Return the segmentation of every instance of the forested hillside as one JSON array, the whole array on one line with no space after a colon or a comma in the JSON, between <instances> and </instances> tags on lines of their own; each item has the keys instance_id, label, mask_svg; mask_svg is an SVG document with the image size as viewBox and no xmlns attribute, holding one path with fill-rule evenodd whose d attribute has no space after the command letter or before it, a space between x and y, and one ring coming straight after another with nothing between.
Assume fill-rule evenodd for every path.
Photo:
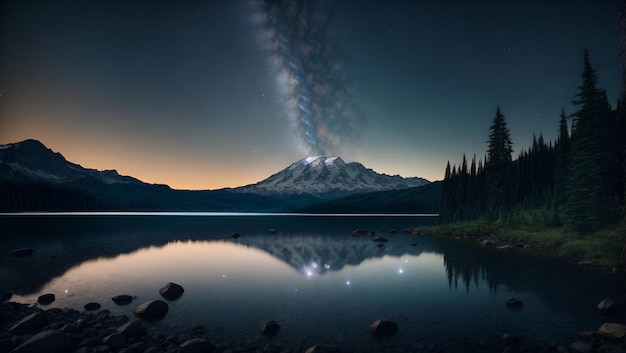
<instances>
[{"instance_id":1,"label":"forested hillside","mask_svg":"<svg viewBox=\"0 0 626 353\"><path fill-rule=\"evenodd\" d=\"M475 155L468 164L465 154L460 165L447 165L441 193L440 222L446 223L484 218L498 222L512 222L531 213L530 221L550 225L564 225L581 234L589 233L607 224L618 221L621 216L624 203L624 157L626 149L626 116L622 98L615 108L611 107L605 91L598 87L598 79L586 50L579 92L571 99L576 110L568 115L563 109L559 119L555 118L555 127L559 132L556 141L545 141L541 134L533 139L531 147L519 153L516 159L512 158L512 143L504 114L498 107L489 131L486 157L476 160Z\"/></svg>"}]
</instances>

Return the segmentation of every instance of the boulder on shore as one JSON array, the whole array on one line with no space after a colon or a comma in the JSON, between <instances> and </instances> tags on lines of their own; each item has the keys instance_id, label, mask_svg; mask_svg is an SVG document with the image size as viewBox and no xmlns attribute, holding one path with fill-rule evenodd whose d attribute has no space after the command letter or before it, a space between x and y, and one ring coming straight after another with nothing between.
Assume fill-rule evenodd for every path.
<instances>
[{"instance_id":1,"label":"boulder on shore","mask_svg":"<svg viewBox=\"0 0 626 353\"><path fill-rule=\"evenodd\" d=\"M37 312L29 315L23 318L13 325L9 330L9 332L18 333L24 333L35 332L49 324L46 314L43 312Z\"/></svg>"},{"instance_id":2,"label":"boulder on shore","mask_svg":"<svg viewBox=\"0 0 626 353\"><path fill-rule=\"evenodd\" d=\"M159 300L155 300L146 302L134 308L133 312L137 316L145 320L152 321L160 320L168 313L169 307L167 303L163 301Z\"/></svg>"},{"instance_id":3,"label":"boulder on shore","mask_svg":"<svg viewBox=\"0 0 626 353\"><path fill-rule=\"evenodd\" d=\"M47 352L61 352L65 347L68 339L67 335L57 330L47 330L36 334L22 344L10 352L15 353Z\"/></svg>"},{"instance_id":4,"label":"boulder on shore","mask_svg":"<svg viewBox=\"0 0 626 353\"><path fill-rule=\"evenodd\" d=\"M398 331L398 327L396 323L392 321L382 320L378 320L369 325L369 329L371 334L375 336L380 337L392 335Z\"/></svg>"},{"instance_id":5,"label":"boulder on shore","mask_svg":"<svg viewBox=\"0 0 626 353\"><path fill-rule=\"evenodd\" d=\"M609 299L603 299L597 306L597 308L601 314L609 314L613 311L615 307L615 303L613 300Z\"/></svg>"},{"instance_id":6,"label":"boulder on shore","mask_svg":"<svg viewBox=\"0 0 626 353\"><path fill-rule=\"evenodd\" d=\"M618 323L605 323L599 328L597 332L602 336L611 339L620 339L626 337L626 325Z\"/></svg>"},{"instance_id":7,"label":"boulder on shore","mask_svg":"<svg viewBox=\"0 0 626 353\"><path fill-rule=\"evenodd\" d=\"M119 305L126 305L132 302L133 298L132 296L128 295L118 295L114 297L113 296L112 301Z\"/></svg>"},{"instance_id":8,"label":"boulder on shore","mask_svg":"<svg viewBox=\"0 0 626 353\"><path fill-rule=\"evenodd\" d=\"M30 248L19 248L21 249L17 249L12 252L12 256L17 257L25 257L33 255L34 249Z\"/></svg>"},{"instance_id":9,"label":"boulder on shore","mask_svg":"<svg viewBox=\"0 0 626 353\"><path fill-rule=\"evenodd\" d=\"M159 292L165 299L172 300L179 299L177 298L181 297L184 292L184 291L183 287L178 284L170 282L169 282L159 290Z\"/></svg>"},{"instance_id":10,"label":"boulder on shore","mask_svg":"<svg viewBox=\"0 0 626 353\"><path fill-rule=\"evenodd\" d=\"M49 294L44 294L38 297L37 301L39 304L46 305L50 304L55 301L55 295L51 293L47 293Z\"/></svg>"},{"instance_id":11,"label":"boulder on shore","mask_svg":"<svg viewBox=\"0 0 626 353\"><path fill-rule=\"evenodd\" d=\"M267 336L273 336L277 334L279 330L280 326L279 325L276 321L271 320L269 321L263 322L260 327L262 333Z\"/></svg>"}]
</instances>

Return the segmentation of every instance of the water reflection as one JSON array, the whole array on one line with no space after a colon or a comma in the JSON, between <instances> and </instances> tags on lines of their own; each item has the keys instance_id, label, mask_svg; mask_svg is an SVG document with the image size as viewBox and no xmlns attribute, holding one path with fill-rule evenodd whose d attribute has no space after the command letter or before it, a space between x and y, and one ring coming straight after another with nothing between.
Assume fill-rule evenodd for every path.
<instances>
[{"instance_id":1,"label":"water reflection","mask_svg":"<svg viewBox=\"0 0 626 353\"><path fill-rule=\"evenodd\" d=\"M11 224L16 237L0 240L3 250L27 246L35 248L35 254L28 258L0 257L0 282L18 295L17 300L34 303L41 292L54 292L58 300L51 305L80 308L88 301L98 302L113 312L132 316L132 305L119 307L109 299L118 294L136 295L136 302L157 298L159 287L172 280L185 286L184 296L171 303L170 312L156 327L182 331L196 323L204 324L211 339L239 346L267 343L258 331L258 323L270 319L281 322L281 332L272 342L302 350L318 342L333 343L356 350L387 349L389 344L415 351L415 344L449 342L451 350L471 351L473 343L482 338L495 343L503 332L518 334L533 342L561 342L579 331L597 329L603 320L595 311L596 302L606 297L622 300L623 284L603 275L588 274L556 262L515 252L499 252L453 241L387 233L384 229L403 228L415 220L375 219L236 218L155 219L111 218L48 220L31 224L22 219ZM376 341L367 334L368 323L381 318L393 319L402 328L392 341ZM368 227L391 240L380 248L370 237L353 237L351 229ZM510 311L503 304L512 295L525 301L523 310ZM237 239L229 237L235 229L243 235ZM277 234L268 233L269 228L278 229ZM6 219L0 219L0 225L7 226Z\"/></svg>"}]
</instances>

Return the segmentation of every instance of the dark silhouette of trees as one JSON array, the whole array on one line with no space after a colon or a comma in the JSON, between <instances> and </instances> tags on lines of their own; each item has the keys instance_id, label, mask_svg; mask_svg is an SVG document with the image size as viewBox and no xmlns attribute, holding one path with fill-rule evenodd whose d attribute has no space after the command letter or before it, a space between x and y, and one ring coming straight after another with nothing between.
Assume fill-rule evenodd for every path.
<instances>
[{"instance_id":1,"label":"dark silhouette of trees","mask_svg":"<svg viewBox=\"0 0 626 353\"><path fill-rule=\"evenodd\" d=\"M568 117L562 109L558 123L558 135L555 143L545 141L542 135L534 136L530 149L521 151L516 159L512 160L512 143L504 115L498 107L489 132L487 154L484 161L473 158L468 169L465 155L460 166L447 164L441 195L440 223L445 223L484 218L494 221L502 221L515 217L519 213L531 211L542 215L540 221L549 226L564 224L581 234L588 233L620 218L620 208L624 206L626 163L626 110L620 102L616 110L611 109L605 91L597 87L597 77L585 50L581 85L572 102L578 109Z\"/></svg>"},{"instance_id":2,"label":"dark silhouette of trees","mask_svg":"<svg viewBox=\"0 0 626 353\"><path fill-rule=\"evenodd\" d=\"M510 132L507 126L505 118L498 106L490 129L487 153L487 158L485 162L485 169L487 185L488 201L488 216L492 219L496 218L499 222L502 221L503 214L509 209L511 202L511 178L512 144L510 136Z\"/></svg>"}]
</instances>

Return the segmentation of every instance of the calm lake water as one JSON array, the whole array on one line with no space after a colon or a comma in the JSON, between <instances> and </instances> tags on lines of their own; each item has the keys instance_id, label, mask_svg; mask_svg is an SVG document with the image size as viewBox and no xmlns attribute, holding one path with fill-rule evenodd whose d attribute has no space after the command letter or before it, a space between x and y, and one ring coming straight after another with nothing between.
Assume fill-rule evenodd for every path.
<instances>
[{"instance_id":1,"label":"calm lake water","mask_svg":"<svg viewBox=\"0 0 626 353\"><path fill-rule=\"evenodd\" d=\"M169 281L181 284L186 290L182 298L171 302L168 316L148 327L177 333L197 324L206 325L206 336L213 341L238 347L271 343L303 350L317 343L337 344L347 351L411 351L433 343L451 352L502 352L499 336L505 333L521 336L524 345L569 345L580 331L595 330L604 322L624 321L624 282L622 278L548 259L527 251L507 252L480 248L474 243L414 236L402 233L402 228L436 223L433 217L410 217L259 215L62 215L0 216L1 241L0 290L14 292L13 301L35 303L38 296L45 293L55 293L57 300L47 307L71 307L81 310L84 304L94 301L116 314L125 314L132 318L132 309L143 301L161 299L157 290ZM394 320L400 326L397 335L382 339L370 337L368 325L378 319ZM594 306L606 297L616 300L619 309L610 317L601 317ZM282 326L277 336L268 339L260 334L259 323L274 319ZM370 236L354 237L351 233L354 228L368 229L390 240L379 248ZM36 249L32 257L12 258L9 252L22 246ZM132 304L124 306L115 305L110 298L120 294L137 296ZM515 311L503 304L510 296L523 300L524 307ZM479 348L479 340L490 342L489 348ZM239 239L231 238L233 231L242 234Z\"/></svg>"}]
</instances>

